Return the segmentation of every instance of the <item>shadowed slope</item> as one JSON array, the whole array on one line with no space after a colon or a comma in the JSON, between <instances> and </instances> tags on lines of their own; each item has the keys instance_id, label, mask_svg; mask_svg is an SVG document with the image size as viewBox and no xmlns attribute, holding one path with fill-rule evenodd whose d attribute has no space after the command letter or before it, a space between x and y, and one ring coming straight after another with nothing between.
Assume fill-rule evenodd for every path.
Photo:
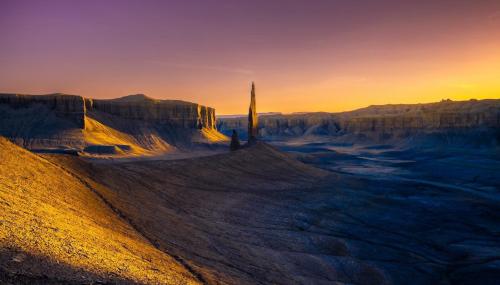
<instances>
[{"instance_id":1,"label":"shadowed slope","mask_svg":"<svg viewBox=\"0 0 500 285\"><path fill-rule=\"evenodd\" d=\"M89 164L69 156L48 156L83 177L91 177L101 184L92 181L92 186L134 223L140 231L164 251L174 255L210 284L372 284L494 284L500 273L498 269L498 203L488 195L443 184L430 184L423 181L383 180L351 175L330 173L302 164L264 143L237 151L208 157L170 161L150 161Z\"/></svg>"},{"instance_id":2,"label":"shadowed slope","mask_svg":"<svg viewBox=\"0 0 500 285\"><path fill-rule=\"evenodd\" d=\"M138 156L145 155L151 155L165 153L174 149L172 147L159 137L159 135L152 132L138 132L133 135L122 132L105 125L98 121L88 116L85 119L86 127L83 131L83 140L91 146L84 149L87 152L91 152L91 147L97 148L100 146L114 146L117 151L109 154L125 154ZM102 154L102 152L97 151L98 154Z\"/></svg>"},{"instance_id":3,"label":"shadowed slope","mask_svg":"<svg viewBox=\"0 0 500 285\"><path fill-rule=\"evenodd\" d=\"M348 282L362 284L384 284L385 277L373 266L350 256L346 244L339 239L329 237L309 236L304 230L306 226L297 220L308 219L307 208L300 209L302 203L297 195L305 199L317 192L316 184L327 177L328 173L301 163L265 144L258 144L254 146L231 153L193 159L170 161L146 161L126 163L84 165L70 157L50 156L70 168L79 170L81 176L91 176L107 186L96 189L113 189L102 194L137 224L141 232L157 242L160 247L181 257L210 284L330 284L334 282Z\"/></svg>"},{"instance_id":4,"label":"shadowed slope","mask_svg":"<svg viewBox=\"0 0 500 285\"><path fill-rule=\"evenodd\" d=\"M195 278L173 258L157 249L114 211L106 201L101 198L90 185L59 166L16 146L0 137L0 280L16 283L35 283L50 284L54 282L81 283L108 282L152 284L176 284L197 283Z\"/></svg>"}]
</instances>

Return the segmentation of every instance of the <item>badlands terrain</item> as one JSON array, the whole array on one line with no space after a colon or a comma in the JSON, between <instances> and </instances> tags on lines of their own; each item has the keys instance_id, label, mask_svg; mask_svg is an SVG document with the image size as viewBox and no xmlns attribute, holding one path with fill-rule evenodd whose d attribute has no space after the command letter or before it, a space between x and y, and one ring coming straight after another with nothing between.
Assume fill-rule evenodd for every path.
<instances>
[{"instance_id":1,"label":"badlands terrain","mask_svg":"<svg viewBox=\"0 0 500 285\"><path fill-rule=\"evenodd\" d=\"M42 99L8 94L0 98L0 145L0 283L13 284L496 284L500 278L500 154L499 150L500 100L449 102L419 105L375 106L347 113L333 114L326 113L261 116L259 130L262 142L229 153L227 137L221 134L237 129L244 138L246 127L242 118L227 118L216 122L214 110L194 103L156 100L140 95L111 100L93 100L77 96L49 95Z\"/></svg>"},{"instance_id":2,"label":"badlands terrain","mask_svg":"<svg viewBox=\"0 0 500 285\"><path fill-rule=\"evenodd\" d=\"M34 95L0 94L0 135L6 136L19 145L36 151L79 154L89 156L95 155L130 156L153 156L182 150L187 148L191 150L197 146L226 141L226 137L215 131L215 109L194 103L175 100L156 100L141 94L127 96L116 99L100 100L65 94Z\"/></svg>"},{"instance_id":3,"label":"badlands terrain","mask_svg":"<svg viewBox=\"0 0 500 285\"><path fill-rule=\"evenodd\" d=\"M428 145L434 143L455 144L461 142L471 142L477 145L497 145L500 141L500 99L472 100L466 101L457 101L445 100L436 103L414 104L375 105L353 111L338 113L301 113L284 115L280 114L265 114L259 118L259 135L268 140L275 140L314 136L324 136L333 137L337 142L374 144L375 143L388 143L395 144L407 142L414 146ZM245 116L232 117L218 119L218 129L228 135L234 128L242 137L246 137L247 121Z\"/></svg>"}]
</instances>

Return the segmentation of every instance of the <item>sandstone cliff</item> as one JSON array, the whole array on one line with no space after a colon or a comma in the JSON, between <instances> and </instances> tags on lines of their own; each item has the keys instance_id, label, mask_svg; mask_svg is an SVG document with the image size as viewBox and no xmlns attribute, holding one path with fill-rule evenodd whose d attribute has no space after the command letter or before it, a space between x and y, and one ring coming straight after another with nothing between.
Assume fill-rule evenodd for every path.
<instances>
[{"instance_id":1,"label":"sandstone cliff","mask_svg":"<svg viewBox=\"0 0 500 285\"><path fill-rule=\"evenodd\" d=\"M485 127L496 128L500 127L500 100L470 100L457 102L449 101L444 101L437 103L408 105L394 105L372 106L351 112L342 113L338 116L341 129L351 132L365 132L369 131L386 132L391 132L403 130L408 131L425 131Z\"/></svg>"},{"instance_id":2,"label":"sandstone cliff","mask_svg":"<svg viewBox=\"0 0 500 285\"><path fill-rule=\"evenodd\" d=\"M168 124L175 127L198 129L204 128L215 129L215 109L194 103L187 102L176 100L157 100L138 94L116 99L106 100L90 99L86 99L87 110L95 110L128 119L139 120L164 124Z\"/></svg>"},{"instance_id":3,"label":"sandstone cliff","mask_svg":"<svg viewBox=\"0 0 500 285\"><path fill-rule=\"evenodd\" d=\"M79 128L84 128L84 116L86 111L84 98L80 96L60 94L38 95L3 94L0 94L0 105L6 105L14 109L27 108L37 105L43 105L54 111L55 114L59 117L67 118L74 122Z\"/></svg>"},{"instance_id":4,"label":"sandstone cliff","mask_svg":"<svg viewBox=\"0 0 500 285\"><path fill-rule=\"evenodd\" d=\"M35 95L0 94L0 135L5 136L22 146L36 150L59 149L69 149L75 151L87 150L98 153L104 150L110 154L127 153L142 154L164 152L174 148L190 147L194 143L209 143L227 139L217 132L215 122L215 109L194 103L175 100L158 100L147 97L141 94L128 96L116 99L100 100L65 94Z\"/></svg>"}]
</instances>

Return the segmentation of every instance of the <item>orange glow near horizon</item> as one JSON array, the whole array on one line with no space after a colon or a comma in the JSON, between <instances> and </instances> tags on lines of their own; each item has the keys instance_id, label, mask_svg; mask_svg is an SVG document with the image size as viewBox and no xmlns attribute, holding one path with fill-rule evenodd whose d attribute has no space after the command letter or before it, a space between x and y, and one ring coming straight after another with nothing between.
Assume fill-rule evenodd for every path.
<instances>
[{"instance_id":1,"label":"orange glow near horizon","mask_svg":"<svg viewBox=\"0 0 500 285\"><path fill-rule=\"evenodd\" d=\"M0 92L32 94L61 93L76 94L93 98L112 98L139 93L160 99L176 99L195 102L216 108L218 114L244 114L248 111L250 82L256 82L258 112L337 112L351 110L375 104L424 103L447 99L458 100L500 98L500 2L492 0L468 1L463 0L417 1L338 1L318 0L313 3L299 0L256 1L251 3L221 0L184 2L178 1L82 1L77 4L57 0L24 2L5 0L0 5Z\"/></svg>"}]
</instances>

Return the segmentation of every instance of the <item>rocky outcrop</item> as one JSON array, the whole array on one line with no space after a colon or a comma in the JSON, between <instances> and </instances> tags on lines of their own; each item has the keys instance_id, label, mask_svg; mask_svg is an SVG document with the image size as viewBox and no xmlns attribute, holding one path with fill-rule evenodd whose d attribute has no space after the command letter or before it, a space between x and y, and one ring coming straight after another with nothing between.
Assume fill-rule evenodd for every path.
<instances>
[{"instance_id":1,"label":"rocky outcrop","mask_svg":"<svg viewBox=\"0 0 500 285\"><path fill-rule=\"evenodd\" d=\"M0 136L4 136L29 149L43 151L50 149L59 151L64 150L81 151L91 153L106 153L115 152L142 155L146 153L153 154L168 151L174 147L189 148L195 145L204 144L211 144L228 139L217 131L215 121L215 109L194 103L175 100L156 100L140 94L107 100L85 98L81 96L60 94L42 95L32 95L0 94Z\"/></svg>"},{"instance_id":2,"label":"rocky outcrop","mask_svg":"<svg viewBox=\"0 0 500 285\"><path fill-rule=\"evenodd\" d=\"M95 110L128 119L139 120L163 124L167 124L173 127L188 128L196 129L207 128L212 129L216 128L215 123L215 109L194 103L187 102L176 100L156 100L145 97L143 100L118 100L114 99L110 100L86 99L89 110Z\"/></svg>"},{"instance_id":3,"label":"rocky outcrop","mask_svg":"<svg viewBox=\"0 0 500 285\"><path fill-rule=\"evenodd\" d=\"M85 125L84 120L86 112L95 110L128 119L148 121L163 124L167 124L173 127L190 128L196 129L207 128L212 129L216 128L215 121L215 109L194 103L187 102L176 100L157 100L149 98L143 95L135 95L124 97L124 100L119 99L103 100L93 99L75 95L58 94L38 95L0 94L0 104L5 104L12 108L26 108L38 104L44 105L55 112L57 116L67 118L76 123L79 128L84 129Z\"/></svg>"},{"instance_id":4,"label":"rocky outcrop","mask_svg":"<svg viewBox=\"0 0 500 285\"><path fill-rule=\"evenodd\" d=\"M86 111L84 98L76 95L55 94L43 95L30 95L8 94L0 94L0 105L6 105L14 109L27 108L36 105L43 105L54 111L55 115L59 117L66 118L73 122L80 128L84 129L85 125L84 115Z\"/></svg>"}]
</instances>

